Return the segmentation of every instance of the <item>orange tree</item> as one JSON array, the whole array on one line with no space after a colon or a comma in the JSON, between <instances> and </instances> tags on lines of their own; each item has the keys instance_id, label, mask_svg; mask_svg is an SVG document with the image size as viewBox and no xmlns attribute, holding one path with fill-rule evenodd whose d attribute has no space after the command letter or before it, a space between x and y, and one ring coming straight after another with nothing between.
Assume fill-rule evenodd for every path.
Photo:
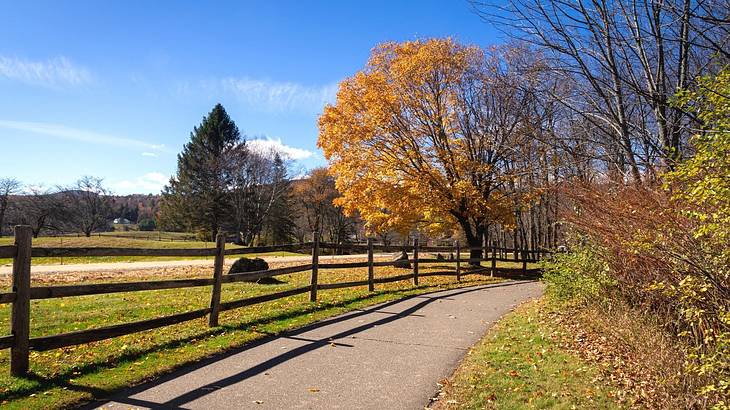
<instances>
[{"instance_id":1,"label":"orange tree","mask_svg":"<svg viewBox=\"0 0 730 410\"><path fill-rule=\"evenodd\" d=\"M537 109L533 90L538 78L538 70L523 62L527 58L524 50L508 48L485 51L477 47L460 44L451 39L430 39L397 43L383 43L374 49L365 68L340 84L335 105L327 105L319 120L319 146L323 149L341 196L336 201L349 213L359 212L370 232L381 232L393 229L405 232L417 227L431 233L461 227L468 244L473 247L481 245L487 223L511 224L515 198L526 194L511 188L524 170L516 168L523 144L533 131ZM479 257L481 252L472 249L471 257Z\"/></svg>"}]
</instances>

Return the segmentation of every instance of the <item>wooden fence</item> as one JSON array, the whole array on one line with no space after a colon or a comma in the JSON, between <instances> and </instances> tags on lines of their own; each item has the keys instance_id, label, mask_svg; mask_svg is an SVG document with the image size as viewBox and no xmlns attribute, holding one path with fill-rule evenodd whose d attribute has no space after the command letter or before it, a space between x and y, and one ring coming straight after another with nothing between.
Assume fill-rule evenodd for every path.
<instances>
[{"instance_id":1,"label":"wooden fence","mask_svg":"<svg viewBox=\"0 0 730 410\"><path fill-rule=\"evenodd\" d=\"M317 291L367 285L370 292L374 290L376 284L410 280L418 287L419 277L434 276L455 276L458 282L463 274L529 273L526 263L538 261L547 251L494 248L474 248L484 251L481 259L461 258L461 253L472 248L461 248L457 240L455 247L419 247L417 240L412 246L384 246L374 244L371 239L364 245L340 245L320 242L316 233L313 241L308 243L245 248L225 249L225 234L218 234L215 248L178 249L116 248L32 248L32 230L27 226L16 226L14 245L0 246L0 258L13 258L12 292L0 293L0 303L12 303L10 335L0 336L0 349L10 348L11 374L18 376L27 374L29 366L29 350L41 351L92 342L180 323L208 316L209 327L218 326L219 312L253 305L308 292L310 301L317 301ZM48 336L30 337L30 300L113 293L195 287L212 286L210 307L157 318ZM84 257L89 256L211 256L215 257L213 276L208 278L32 287L30 272L32 258L50 256ZM224 257L228 255L311 249L312 253L311 263L289 267L244 273L223 275ZM264 295L225 302L220 302L222 284L248 281L305 271L311 271L310 285ZM405 250L412 252L413 270L407 274L381 278L375 278L374 267L394 266L397 262L373 260L375 250L387 252ZM368 267L366 280L338 283L318 284L319 269L357 268ZM334 249L367 252L367 262L319 263L320 249ZM419 264L453 262L456 266L455 270L419 273ZM419 258L419 251L456 253L454 258ZM491 267L465 271L461 264L481 262L491 260ZM497 269L496 261L522 262L522 269Z\"/></svg>"}]
</instances>

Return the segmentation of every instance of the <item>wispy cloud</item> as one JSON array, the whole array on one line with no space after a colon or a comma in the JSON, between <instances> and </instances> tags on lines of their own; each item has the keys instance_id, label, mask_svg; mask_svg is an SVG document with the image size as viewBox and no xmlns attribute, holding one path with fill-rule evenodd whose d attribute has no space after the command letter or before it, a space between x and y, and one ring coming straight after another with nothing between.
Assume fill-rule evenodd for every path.
<instances>
[{"instance_id":1,"label":"wispy cloud","mask_svg":"<svg viewBox=\"0 0 730 410\"><path fill-rule=\"evenodd\" d=\"M248 140L246 143L250 148L256 151L264 153L275 151L287 159L296 160L308 159L316 154L314 152L304 149L293 147L285 144L279 139L267 138L265 139L256 139Z\"/></svg>"},{"instance_id":2,"label":"wispy cloud","mask_svg":"<svg viewBox=\"0 0 730 410\"><path fill-rule=\"evenodd\" d=\"M319 112L326 103L334 102L337 90L337 84L330 84L319 86L312 86L291 82L280 82L240 77L229 77L221 79L201 82L203 88L209 92L230 94L252 107L269 111L286 111ZM190 91L189 86L183 86L180 91Z\"/></svg>"},{"instance_id":3,"label":"wispy cloud","mask_svg":"<svg viewBox=\"0 0 730 410\"><path fill-rule=\"evenodd\" d=\"M115 146L119 147L145 150L146 152L163 151L165 147L163 144L153 144L142 140L115 136L97 132L73 128L56 124L36 122L27 122L4 120L0 120L0 128L38 134L61 139L79 141L89 143Z\"/></svg>"},{"instance_id":4,"label":"wispy cloud","mask_svg":"<svg viewBox=\"0 0 730 410\"><path fill-rule=\"evenodd\" d=\"M145 157L158 157L158 155L157 153L149 152L142 152L141 155Z\"/></svg>"},{"instance_id":5,"label":"wispy cloud","mask_svg":"<svg viewBox=\"0 0 730 410\"><path fill-rule=\"evenodd\" d=\"M118 192L125 194L136 193L159 193L169 181L169 176L163 174L158 172L150 172L131 180L122 180L112 184L113 188Z\"/></svg>"},{"instance_id":6,"label":"wispy cloud","mask_svg":"<svg viewBox=\"0 0 730 410\"><path fill-rule=\"evenodd\" d=\"M9 79L35 85L39 85L49 87L58 87L77 86L87 84L92 82L93 78L90 72L85 68L74 64L67 57L58 57L47 60L37 61L22 59L14 57L0 56L0 77L4 77Z\"/></svg>"}]
</instances>

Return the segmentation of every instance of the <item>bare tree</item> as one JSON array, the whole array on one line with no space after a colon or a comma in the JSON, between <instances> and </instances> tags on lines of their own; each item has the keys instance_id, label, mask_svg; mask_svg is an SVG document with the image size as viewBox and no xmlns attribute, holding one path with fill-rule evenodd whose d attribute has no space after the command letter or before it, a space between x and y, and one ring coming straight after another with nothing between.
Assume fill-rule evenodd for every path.
<instances>
[{"instance_id":1,"label":"bare tree","mask_svg":"<svg viewBox=\"0 0 730 410\"><path fill-rule=\"evenodd\" d=\"M13 178L0 178L0 237L2 236L3 232L4 225L6 213L11 205L11 196L19 192L21 187L21 183L17 180Z\"/></svg>"},{"instance_id":2,"label":"bare tree","mask_svg":"<svg viewBox=\"0 0 730 410\"><path fill-rule=\"evenodd\" d=\"M68 223L89 237L94 231L107 225L111 209L111 205L109 196L110 192L103 185L103 179L90 176L83 176L76 182L74 186L66 189L63 193L64 198L69 214L69 218Z\"/></svg>"},{"instance_id":3,"label":"bare tree","mask_svg":"<svg viewBox=\"0 0 730 410\"><path fill-rule=\"evenodd\" d=\"M36 239L43 231L52 230L61 230L63 221L66 219L65 207L60 194L52 190L39 186L29 186L22 195L18 196L17 204L14 208L12 215L12 220L16 223L28 225L31 227L33 235Z\"/></svg>"},{"instance_id":4,"label":"bare tree","mask_svg":"<svg viewBox=\"0 0 730 410\"><path fill-rule=\"evenodd\" d=\"M532 45L542 52L553 72L564 79L570 86L565 92L551 96L591 125L591 138L600 144L610 171L615 175L627 175L639 183L645 175L651 178L657 165L671 167L681 156L688 136L687 127L693 120L692 116L673 105L670 101L677 90L687 87L692 79L709 71L713 53L727 58L729 20L726 11L718 14L710 4L727 3L727 0L673 1L600 0L510 0L508 6L496 9L480 2L472 2L481 15L506 30L508 34Z\"/></svg>"},{"instance_id":5,"label":"bare tree","mask_svg":"<svg viewBox=\"0 0 730 410\"><path fill-rule=\"evenodd\" d=\"M251 151L242 143L231 155L229 159L229 167L233 176L233 183L230 190L231 202L233 210L232 220L233 228L238 234L238 241L247 245L251 245L261 233L269 215L278 200L288 193L289 187L289 182L282 173L283 163L275 151L263 152Z\"/></svg>"}]
</instances>

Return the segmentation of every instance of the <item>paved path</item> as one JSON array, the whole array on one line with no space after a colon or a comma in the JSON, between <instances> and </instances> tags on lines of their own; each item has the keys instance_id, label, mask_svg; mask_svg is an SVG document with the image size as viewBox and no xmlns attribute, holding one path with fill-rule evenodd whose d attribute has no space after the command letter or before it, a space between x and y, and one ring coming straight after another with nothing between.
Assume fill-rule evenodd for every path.
<instances>
[{"instance_id":1,"label":"paved path","mask_svg":"<svg viewBox=\"0 0 730 410\"><path fill-rule=\"evenodd\" d=\"M516 305L542 293L542 285L536 282L523 281L458 289L411 297L338 316L206 361L116 395L111 402L95 403L87 408L125 409L134 408L203 409L423 409L437 390L437 382L450 375L471 346L476 343L491 325Z\"/></svg>"},{"instance_id":2,"label":"paved path","mask_svg":"<svg viewBox=\"0 0 730 410\"><path fill-rule=\"evenodd\" d=\"M50 273L96 272L109 271L124 271L179 267L213 267L213 258L208 259L159 261L123 262L56 265L31 265L31 273L41 274ZM311 261L311 256L304 255L300 256L258 256L270 263L284 263L299 262L306 263ZM332 260L357 258L358 255L329 255L330 256L320 256L320 262L324 263ZM0 265L0 275L12 273L12 264ZM374 254L375 258L387 257L393 254ZM237 258L226 259L226 264L232 264ZM359 255L362 259L367 255ZM240 255L244 257L247 255Z\"/></svg>"}]
</instances>

